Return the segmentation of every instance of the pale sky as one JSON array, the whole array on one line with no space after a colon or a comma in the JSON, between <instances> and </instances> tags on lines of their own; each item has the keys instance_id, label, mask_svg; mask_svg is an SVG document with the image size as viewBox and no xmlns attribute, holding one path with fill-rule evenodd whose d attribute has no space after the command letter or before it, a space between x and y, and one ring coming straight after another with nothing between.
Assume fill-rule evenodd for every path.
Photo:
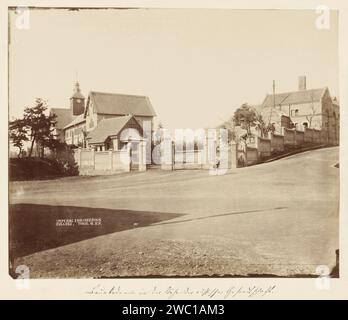
<instances>
[{"instance_id":1,"label":"pale sky","mask_svg":"<svg viewBox=\"0 0 348 320\"><path fill-rule=\"evenodd\" d=\"M232 115L235 109L244 103L260 104L267 93L272 93L272 79L276 80L276 92L297 90L298 76L307 75L307 88L329 87L331 94L338 96L338 38L337 29L338 19L335 12L331 12L331 26L329 30L317 30L315 22L318 16L315 11L187 9L85 10L75 11L53 10L32 10L30 16L30 30L20 30L15 27L16 14L11 13L10 74L10 116L20 116L25 106L32 106L36 97L47 99L50 107L69 107L69 98L72 93L77 71L82 93L86 96L90 90L118 93L145 95L149 97L160 121L168 128L191 128L214 127Z\"/></svg>"}]
</instances>

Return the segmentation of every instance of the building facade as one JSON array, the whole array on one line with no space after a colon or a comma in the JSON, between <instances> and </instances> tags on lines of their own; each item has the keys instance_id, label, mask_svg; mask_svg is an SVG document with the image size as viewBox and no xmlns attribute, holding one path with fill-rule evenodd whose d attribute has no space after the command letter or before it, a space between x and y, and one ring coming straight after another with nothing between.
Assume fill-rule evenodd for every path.
<instances>
[{"instance_id":1,"label":"building facade","mask_svg":"<svg viewBox=\"0 0 348 320\"><path fill-rule=\"evenodd\" d=\"M259 108L264 120L273 124L278 131L283 125L284 119L288 118L292 121L289 125L303 130L304 127L327 131L329 144L334 145L339 145L340 119L339 104L337 98L332 97L327 87L316 89L307 89L305 75L299 78L299 85L298 90L282 93L272 94L268 94Z\"/></svg>"},{"instance_id":2,"label":"building facade","mask_svg":"<svg viewBox=\"0 0 348 320\"><path fill-rule=\"evenodd\" d=\"M138 141L145 138L151 148L153 129L153 121L156 114L148 97L143 96L107 93L92 91L88 94L87 101L82 93L78 81L75 85L73 94L70 98L70 109L56 108L51 109L51 113L57 115L56 133L60 140L73 147L92 148L98 151L103 151L113 149L118 150L124 147L125 138L120 136L126 131L133 130L133 134L127 137L128 140Z\"/></svg>"}]
</instances>

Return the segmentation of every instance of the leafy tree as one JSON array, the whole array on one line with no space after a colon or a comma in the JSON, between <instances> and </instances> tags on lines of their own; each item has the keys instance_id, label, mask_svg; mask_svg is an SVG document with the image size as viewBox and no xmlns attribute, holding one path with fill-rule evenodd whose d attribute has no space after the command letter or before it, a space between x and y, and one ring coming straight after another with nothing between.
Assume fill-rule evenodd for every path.
<instances>
[{"instance_id":1,"label":"leafy tree","mask_svg":"<svg viewBox=\"0 0 348 320\"><path fill-rule=\"evenodd\" d=\"M226 129L228 132L228 141L235 141L237 137L237 133L236 132L234 119L232 116L231 118L223 123L219 128Z\"/></svg>"},{"instance_id":2,"label":"leafy tree","mask_svg":"<svg viewBox=\"0 0 348 320\"><path fill-rule=\"evenodd\" d=\"M255 127L257 124L257 114L255 109L247 104L248 103L244 103L242 106L235 111L233 119L236 126L241 126L241 128L246 130L247 131L245 136L245 140L242 136L242 138L246 141L248 137L250 139L252 135L251 132L251 127Z\"/></svg>"},{"instance_id":3,"label":"leafy tree","mask_svg":"<svg viewBox=\"0 0 348 320\"><path fill-rule=\"evenodd\" d=\"M251 127L255 127L257 119L257 115L255 109L247 104L248 103L244 103L241 107L236 110L234 114L234 121L235 125L240 126L244 129L249 133L251 133Z\"/></svg>"},{"instance_id":4,"label":"leafy tree","mask_svg":"<svg viewBox=\"0 0 348 320\"><path fill-rule=\"evenodd\" d=\"M260 133L261 137L267 137L268 132L272 131L273 132L276 130L273 124L265 122L262 116L262 114L258 113L254 107L250 106L245 102L242 106L235 111L233 119L235 126L241 126L241 128L246 130L246 134L240 137L246 142L252 137L251 128L256 127Z\"/></svg>"},{"instance_id":5,"label":"leafy tree","mask_svg":"<svg viewBox=\"0 0 348 320\"><path fill-rule=\"evenodd\" d=\"M23 141L30 141L30 147L29 156L31 158L35 144L41 148L41 155L43 158L43 151L45 147L52 149L57 147L58 142L54 133L56 115L47 115L44 113L48 110L46 102L42 99L38 98L35 102L35 106L31 107L26 107L24 111L23 119L18 119L10 122L10 136L16 145L18 147L23 148Z\"/></svg>"},{"instance_id":6,"label":"leafy tree","mask_svg":"<svg viewBox=\"0 0 348 320\"><path fill-rule=\"evenodd\" d=\"M23 152L23 150L24 142L28 141L27 133L24 122L22 119L17 119L9 123L10 135L10 139L15 147L19 148L18 158L20 158Z\"/></svg>"}]
</instances>

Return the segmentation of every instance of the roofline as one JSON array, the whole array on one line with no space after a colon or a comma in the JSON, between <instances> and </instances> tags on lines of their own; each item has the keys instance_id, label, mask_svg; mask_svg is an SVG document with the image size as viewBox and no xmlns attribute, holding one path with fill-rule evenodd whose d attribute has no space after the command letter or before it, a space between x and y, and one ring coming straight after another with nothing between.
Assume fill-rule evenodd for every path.
<instances>
[{"instance_id":1,"label":"roofline","mask_svg":"<svg viewBox=\"0 0 348 320\"><path fill-rule=\"evenodd\" d=\"M157 115L154 108L153 107L151 102L148 96L145 97L150 107L153 114L153 118L155 116L157 116Z\"/></svg>"},{"instance_id":2,"label":"roofline","mask_svg":"<svg viewBox=\"0 0 348 320\"><path fill-rule=\"evenodd\" d=\"M128 116L127 114L123 114L109 113L101 113L97 112L98 115L108 115L118 117L123 117ZM130 114L135 117L139 116L146 117L151 117L149 118L155 117L151 115L135 114Z\"/></svg>"},{"instance_id":3,"label":"roofline","mask_svg":"<svg viewBox=\"0 0 348 320\"><path fill-rule=\"evenodd\" d=\"M328 92L331 99L332 100L328 87L325 87L323 92L320 98L321 101L324 96L326 92Z\"/></svg>"},{"instance_id":4,"label":"roofline","mask_svg":"<svg viewBox=\"0 0 348 320\"><path fill-rule=\"evenodd\" d=\"M105 119L105 118L100 121L100 123L104 121L108 121L117 119L122 118L129 117L130 119L135 116L133 115L123 115L121 116L110 118Z\"/></svg>"},{"instance_id":5,"label":"roofline","mask_svg":"<svg viewBox=\"0 0 348 320\"><path fill-rule=\"evenodd\" d=\"M328 91L329 90L327 86L322 88L317 88L305 90L300 90L285 92L276 93L275 96L280 95L288 95L281 101L282 102L275 105L281 105L284 100L287 99L290 94L295 93L302 91L308 91L321 90L323 91L321 97L317 100L312 100L315 101L320 101L324 95L326 91ZM266 96L263 101L262 106L263 107L265 107L265 103L268 96L274 96L274 94L268 94L267 92ZM297 102L300 103L302 102Z\"/></svg>"},{"instance_id":6,"label":"roofline","mask_svg":"<svg viewBox=\"0 0 348 320\"><path fill-rule=\"evenodd\" d=\"M130 116L122 116L125 117L129 117L128 121L125 123L117 133L112 135L112 136L117 136L125 127L129 122L130 120L134 119L138 125L141 130L143 131L143 129L139 123L135 118L136 117L132 115ZM93 142L90 144L100 144L105 143L105 142L111 135L108 135L104 141L100 142ZM109 119L102 119L99 124L103 122L104 121L113 120L116 118L111 118ZM89 140L93 138L87 137L86 140ZM121 118L120 116L119 118Z\"/></svg>"},{"instance_id":7,"label":"roofline","mask_svg":"<svg viewBox=\"0 0 348 320\"><path fill-rule=\"evenodd\" d=\"M83 119L77 122L74 123L73 124L74 120L70 123L69 124L62 128L64 130L74 126L78 124L80 124L87 121L86 120L84 117Z\"/></svg>"},{"instance_id":8,"label":"roofline","mask_svg":"<svg viewBox=\"0 0 348 320\"><path fill-rule=\"evenodd\" d=\"M94 91L90 91L89 94L94 93L99 94L114 95L121 96L119 95L123 96L134 97L145 98L149 98L145 95L137 95L131 94L115 93L110 92Z\"/></svg>"},{"instance_id":9,"label":"roofline","mask_svg":"<svg viewBox=\"0 0 348 320\"><path fill-rule=\"evenodd\" d=\"M149 97L145 95L124 94L120 93L115 93L96 91L90 91L88 94L87 102L86 105L85 112L87 112L87 107L90 100L91 95L92 96L93 102L97 108L97 106L93 94L111 95L116 96L134 97L141 98L145 98L151 110L152 115L149 115L137 114L134 116L141 116L156 117L157 115L153 107ZM111 115L115 115L117 114L113 114L101 113L97 112L97 114L104 114Z\"/></svg>"},{"instance_id":10,"label":"roofline","mask_svg":"<svg viewBox=\"0 0 348 320\"><path fill-rule=\"evenodd\" d=\"M297 92L309 91L320 90L324 90L329 88L326 85L325 87L317 88L303 90L299 90L289 91L276 93L276 95L281 94L289 94ZM274 95L272 94L266 94L269 95Z\"/></svg>"}]
</instances>

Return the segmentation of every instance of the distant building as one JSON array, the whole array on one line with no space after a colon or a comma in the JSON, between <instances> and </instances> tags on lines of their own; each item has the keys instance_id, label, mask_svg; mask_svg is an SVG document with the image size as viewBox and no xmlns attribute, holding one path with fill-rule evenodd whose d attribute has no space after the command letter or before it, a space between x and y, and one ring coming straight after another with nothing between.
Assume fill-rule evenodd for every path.
<instances>
[{"instance_id":1,"label":"distant building","mask_svg":"<svg viewBox=\"0 0 348 320\"><path fill-rule=\"evenodd\" d=\"M285 127L296 127L301 129L304 127L319 129L327 131L329 142L331 144L339 144L339 125L340 117L339 106L337 98L331 97L328 87L316 89L307 89L305 75L299 78L299 85L298 90L289 92L273 94L267 94L262 104L259 109L265 121L273 123L277 129L282 126Z\"/></svg>"},{"instance_id":2,"label":"distant building","mask_svg":"<svg viewBox=\"0 0 348 320\"><path fill-rule=\"evenodd\" d=\"M91 91L88 96L86 104L78 82L75 85L74 92L70 99L70 109L66 109L52 108L51 113L57 114L57 119L56 130L60 140L65 142L69 145L77 147L92 148L98 151L113 149L117 150L124 147L126 143L125 139L134 141L146 138L151 141L153 130L153 121L156 114L152 106L148 97L133 95L106 93ZM127 136L122 135L125 129L129 129ZM133 132L130 136L129 132Z\"/></svg>"}]
</instances>

